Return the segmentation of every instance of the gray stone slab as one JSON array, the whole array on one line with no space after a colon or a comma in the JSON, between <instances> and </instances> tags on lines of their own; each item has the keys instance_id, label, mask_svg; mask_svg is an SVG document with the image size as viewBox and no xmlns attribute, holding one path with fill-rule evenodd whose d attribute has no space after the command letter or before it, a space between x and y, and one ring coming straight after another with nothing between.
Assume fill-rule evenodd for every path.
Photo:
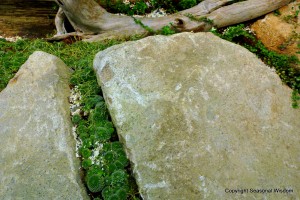
<instances>
[{"instance_id":1,"label":"gray stone slab","mask_svg":"<svg viewBox=\"0 0 300 200\"><path fill-rule=\"evenodd\" d=\"M299 171L300 145L300 111L291 108L291 89L284 85L276 73L245 48L223 40L210 33L181 33L169 37L161 36L150 37L137 41L114 46L98 53L94 61L94 66L110 112L120 138L125 145L127 153L132 163L139 188L144 199L158 200L167 199L173 200L226 199L296 199L300 197ZM276 194L275 188L287 189ZM271 193L262 190L271 188Z\"/></svg>"},{"instance_id":2,"label":"gray stone slab","mask_svg":"<svg viewBox=\"0 0 300 200\"><path fill-rule=\"evenodd\" d=\"M79 161L75 156L75 141L71 131L71 124L69 110L68 98L70 91L68 85L69 84L70 70L60 59L52 55L42 52L33 53L4 90L0 94L0 144L1 148L0 155L0 199L6 200L25 199L23 200L40 199L73 199L88 199L87 195L79 175Z\"/></svg>"}]
</instances>

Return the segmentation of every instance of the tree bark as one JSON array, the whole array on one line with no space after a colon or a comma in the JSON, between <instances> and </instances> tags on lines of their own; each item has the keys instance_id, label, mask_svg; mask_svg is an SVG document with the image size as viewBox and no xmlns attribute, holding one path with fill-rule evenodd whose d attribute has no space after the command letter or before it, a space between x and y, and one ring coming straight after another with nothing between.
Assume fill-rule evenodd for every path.
<instances>
[{"instance_id":1,"label":"tree bark","mask_svg":"<svg viewBox=\"0 0 300 200\"><path fill-rule=\"evenodd\" d=\"M81 32L81 36L86 36L87 40L102 40L107 38L126 37L136 34L145 34L148 32L144 27L148 27L152 30L157 31L166 26L170 26L179 32L192 31L196 32L205 31L209 31L213 26L219 28L247 21L269 13L289 3L291 0L249 0L231 4L232 0L205 0L194 7L168 16L157 18L141 17L137 18L141 23L137 23L133 17L109 13L93 0L54 0L60 7L56 18L57 38L63 38L63 34L65 34L65 29L63 29L63 18L66 16L76 31Z\"/></svg>"}]
</instances>

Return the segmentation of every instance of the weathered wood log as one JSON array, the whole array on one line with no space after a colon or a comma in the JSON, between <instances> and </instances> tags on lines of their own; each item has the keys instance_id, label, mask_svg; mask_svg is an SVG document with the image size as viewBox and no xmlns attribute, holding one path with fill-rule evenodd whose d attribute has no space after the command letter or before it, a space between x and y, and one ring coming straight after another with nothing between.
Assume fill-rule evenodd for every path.
<instances>
[{"instance_id":1,"label":"weathered wood log","mask_svg":"<svg viewBox=\"0 0 300 200\"><path fill-rule=\"evenodd\" d=\"M289 3L291 0L249 0L231 4L232 0L205 0L194 7L168 16L157 18L142 17L136 19L132 17L128 16L113 14L109 13L95 2L94 0L55 0L59 5L61 9L69 20L76 30L86 34L97 35L91 39L91 35L89 40L100 39L105 39L105 37L127 37L136 34L143 34L147 33L147 28L155 31L159 30L165 26L169 26L178 31L178 32L191 31L197 32L202 31L209 31L213 26L219 28L253 19L273 11ZM61 24L64 20L56 20L60 23L57 24L58 36L63 33ZM58 19L64 17L60 12L57 16Z\"/></svg>"},{"instance_id":2,"label":"weathered wood log","mask_svg":"<svg viewBox=\"0 0 300 200\"><path fill-rule=\"evenodd\" d=\"M66 17L62 9L60 7L56 15L55 20L55 25L57 30L57 34L55 35L62 35L67 33L66 29L64 24Z\"/></svg>"}]
</instances>

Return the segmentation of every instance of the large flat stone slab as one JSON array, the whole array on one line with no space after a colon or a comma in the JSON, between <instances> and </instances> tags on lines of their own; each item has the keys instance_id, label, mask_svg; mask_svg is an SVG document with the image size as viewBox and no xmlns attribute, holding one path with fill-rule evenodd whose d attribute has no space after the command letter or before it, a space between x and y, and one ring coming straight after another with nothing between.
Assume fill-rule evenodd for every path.
<instances>
[{"instance_id":1,"label":"large flat stone slab","mask_svg":"<svg viewBox=\"0 0 300 200\"><path fill-rule=\"evenodd\" d=\"M141 194L144 199L160 200L165 199L175 200L224 199L297 199L300 195L299 173L300 141L300 111L291 108L291 90L283 85L276 73L245 48L223 40L209 33L181 33L169 37L161 36L150 37L137 41L114 46L98 53L94 61L94 67L119 136L126 146L127 153L134 166L134 171ZM276 194L277 188L286 189Z\"/></svg>"},{"instance_id":2,"label":"large flat stone slab","mask_svg":"<svg viewBox=\"0 0 300 200\"><path fill-rule=\"evenodd\" d=\"M87 195L80 180L79 171L79 162L75 156L75 141L72 135L68 99L70 91L68 85L69 84L70 70L60 59L52 55L42 52L33 53L4 90L0 94L0 144L1 148L0 155L0 199L6 200L25 199L70 199L74 200L78 199L87 199Z\"/></svg>"}]
</instances>

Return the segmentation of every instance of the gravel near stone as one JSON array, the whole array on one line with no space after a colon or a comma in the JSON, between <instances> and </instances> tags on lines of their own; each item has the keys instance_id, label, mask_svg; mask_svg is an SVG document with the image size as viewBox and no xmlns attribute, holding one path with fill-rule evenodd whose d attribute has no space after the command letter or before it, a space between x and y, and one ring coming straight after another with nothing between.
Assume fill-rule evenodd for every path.
<instances>
[{"instance_id":1,"label":"gravel near stone","mask_svg":"<svg viewBox=\"0 0 300 200\"><path fill-rule=\"evenodd\" d=\"M4 39L10 42L15 42L20 39L24 39L23 38L19 36L9 37L5 37L7 36L0 35L0 39Z\"/></svg>"}]
</instances>

